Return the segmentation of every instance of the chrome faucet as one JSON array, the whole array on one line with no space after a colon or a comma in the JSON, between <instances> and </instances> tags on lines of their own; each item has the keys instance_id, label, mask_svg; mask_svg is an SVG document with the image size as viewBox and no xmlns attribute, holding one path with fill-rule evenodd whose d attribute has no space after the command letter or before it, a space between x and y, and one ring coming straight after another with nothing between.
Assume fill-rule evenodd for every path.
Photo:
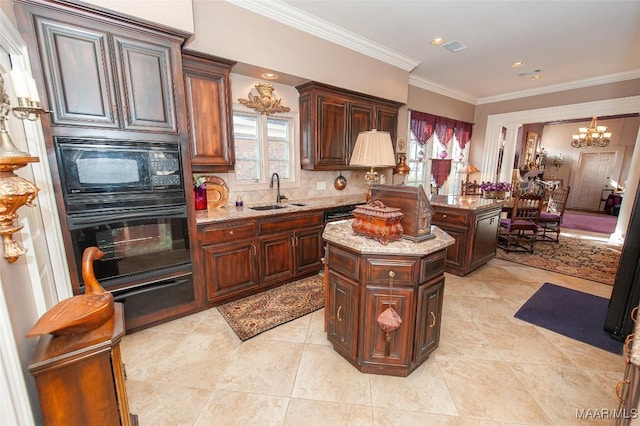
<instances>
[{"instance_id":1,"label":"chrome faucet","mask_svg":"<svg viewBox=\"0 0 640 426\"><path fill-rule=\"evenodd\" d=\"M273 188L274 180L274 176L277 180L277 194L276 203L281 203L282 198L280 192L280 179L278 173L275 173L275 172L271 175L270 186L268 187Z\"/></svg>"}]
</instances>

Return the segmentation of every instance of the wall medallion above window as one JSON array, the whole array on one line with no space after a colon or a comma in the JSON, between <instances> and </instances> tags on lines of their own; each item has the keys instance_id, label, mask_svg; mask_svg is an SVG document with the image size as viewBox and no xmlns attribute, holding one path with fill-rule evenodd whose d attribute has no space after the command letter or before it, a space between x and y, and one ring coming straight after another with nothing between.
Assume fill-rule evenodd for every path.
<instances>
[{"instance_id":1,"label":"wall medallion above window","mask_svg":"<svg viewBox=\"0 0 640 426\"><path fill-rule=\"evenodd\" d=\"M291 108L281 105L281 99L276 99L272 94L274 90L274 87L267 83L259 83L255 85L255 87L260 95L252 95L250 91L248 95L248 99L239 98L238 101L244 105L255 110L260 113L269 115L275 113L289 112Z\"/></svg>"}]
</instances>

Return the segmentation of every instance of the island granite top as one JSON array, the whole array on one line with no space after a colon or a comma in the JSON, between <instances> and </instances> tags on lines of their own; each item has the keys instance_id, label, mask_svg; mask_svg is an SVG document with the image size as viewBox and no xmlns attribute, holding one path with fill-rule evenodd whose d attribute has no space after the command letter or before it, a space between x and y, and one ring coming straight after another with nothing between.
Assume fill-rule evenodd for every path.
<instances>
[{"instance_id":1,"label":"island granite top","mask_svg":"<svg viewBox=\"0 0 640 426\"><path fill-rule=\"evenodd\" d=\"M455 239L436 226L431 226L431 232L436 237L420 242L415 242L404 238L384 245L376 240L353 234L352 226L353 219L345 220L327 223L322 237L327 241L346 247L364 254L393 254L416 255L423 256L445 248L455 243Z\"/></svg>"},{"instance_id":2,"label":"island granite top","mask_svg":"<svg viewBox=\"0 0 640 426\"><path fill-rule=\"evenodd\" d=\"M479 196L441 195L431 195L428 202L433 206L457 208L469 210L478 210L496 207L499 206L501 207L505 200L486 199Z\"/></svg>"}]
</instances>

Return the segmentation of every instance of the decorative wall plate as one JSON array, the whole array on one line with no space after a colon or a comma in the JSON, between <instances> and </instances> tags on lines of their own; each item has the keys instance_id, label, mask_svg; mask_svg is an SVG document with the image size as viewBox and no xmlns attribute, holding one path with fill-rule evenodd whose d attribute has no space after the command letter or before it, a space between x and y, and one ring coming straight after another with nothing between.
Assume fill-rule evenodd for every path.
<instances>
[{"instance_id":1,"label":"decorative wall plate","mask_svg":"<svg viewBox=\"0 0 640 426\"><path fill-rule=\"evenodd\" d=\"M224 207L228 199L229 193L227 184L224 180L216 176L204 176L206 183L207 201L207 205L208 209L212 209Z\"/></svg>"}]
</instances>

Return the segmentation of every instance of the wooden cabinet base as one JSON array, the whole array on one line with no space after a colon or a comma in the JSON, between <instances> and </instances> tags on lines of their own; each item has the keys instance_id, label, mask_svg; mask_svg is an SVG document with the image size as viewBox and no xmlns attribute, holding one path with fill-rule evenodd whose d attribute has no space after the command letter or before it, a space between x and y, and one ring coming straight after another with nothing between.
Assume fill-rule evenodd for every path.
<instances>
[{"instance_id":1,"label":"wooden cabinet base","mask_svg":"<svg viewBox=\"0 0 640 426\"><path fill-rule=\"evenodd\" d=\"M343 245L327 242L327 279L325 317L328 338L335 350L359 370L365 373L405 377L419 367L437 347L439 343L444 283L445 247L426 255L396 254L364 254ZM378 324L378 316L390 306L398 313L402 321L400 327L387 335ZM394 272L394 283L391 291L389 283L390 270Z\"/></svg>"},{"instance_id":2,"label":"wooden cabinet base","mask_svg":"<svg viewBox=\"0 0 640 426\"><path fill-rule=\"evenodd\" d=\"M116 425L137 425L137 416L130 414L126 392L125 379L119 344L124 332L123 305L116 302L114 316L97 329L85 333L58 337L47 335L40 338L32 356L29 370L35 378L44 424L65 426Z\"/></svg>"}]
</instances>

